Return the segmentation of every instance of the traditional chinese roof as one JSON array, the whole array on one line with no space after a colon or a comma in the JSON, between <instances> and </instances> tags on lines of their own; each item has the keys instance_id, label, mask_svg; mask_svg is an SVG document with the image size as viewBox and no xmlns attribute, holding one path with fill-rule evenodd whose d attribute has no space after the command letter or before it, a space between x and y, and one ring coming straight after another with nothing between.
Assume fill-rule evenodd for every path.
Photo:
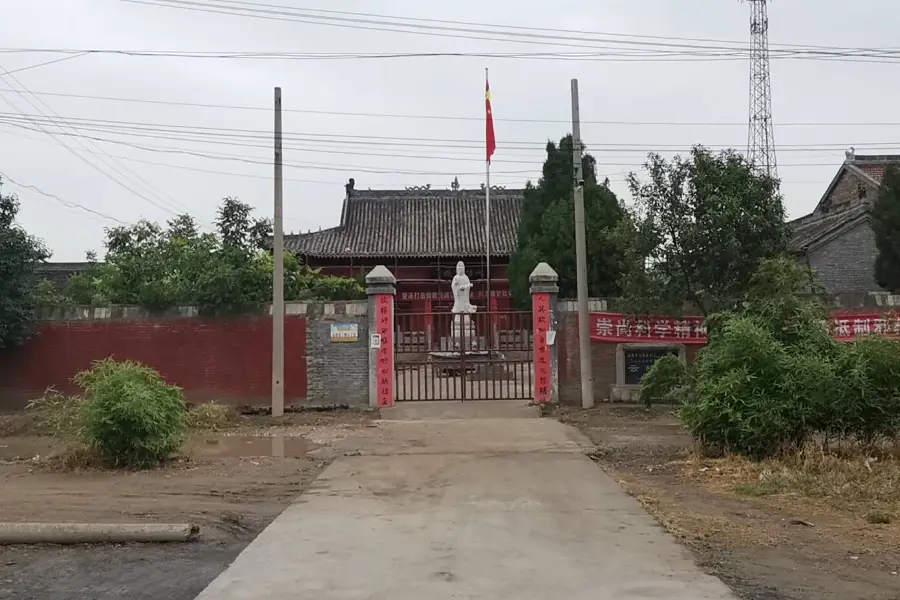
<instances>
[{"instance_id":1,"label":"traditional chinese roof","mask_svg":"<svg viewBox=\"0 0 900 600\"><path fill-rule=\"evenodd\" d=\"M797 253L804 253L810 248L826 242L858 224L866 218L874 198L862 198L847 203L846 192L846 183L863 187L878 188L889 165L900 164L900 155L856 155L852 149L846 153L846 158L829 184L813 212L789 223L792 230L791 250ZM835 198L840 197L844 204L836 204Z\"/></svg>"},{"instance_id":2,"label":"traditional chinese roof","mask_svg":"<svg viewBox=\"0 0 900 600\"><path fill-rule=\"evenodd\" d=\"M869 205L859 205L849 210L834 214L817 216L817 218L804 220L800 219L791 223L793 230L790 245L791 250L795 252L803 252L828 240L851 228L867 217L869 210Z\"/></svg>"},{"instance_id":3,"label":"traditional chinese roof","mask_svg":"<svg viewBox=\"0 0 900 600\"><path fill-rule=\"evenodd\" d=\"M340 226L304 234L285 236L285 248L299 255L324 258L339 257L460 257L483 256L485 252L485 189L432 190L423 186L401 190L351 190L345 198ZM509 256L517 248L517 232L521 214L524 190L492 187L490 192L491 208L491 255Z\"/></svg>"},{"instance_id":4,"label":"traditional chinese roof","mask_svg":"<svg viewBox=\"0 0 900 600\"><path fill-rule=\"evenodd\" d=\"M856 155L852 149L846 153L846 159L838 170L819 202L813 214L824 212L827 208L833 192L845 174L852 174L862 181L877 187L881 184L886 168L890 165L900 164L900 155Z\"/></svg>"}]
</instances>

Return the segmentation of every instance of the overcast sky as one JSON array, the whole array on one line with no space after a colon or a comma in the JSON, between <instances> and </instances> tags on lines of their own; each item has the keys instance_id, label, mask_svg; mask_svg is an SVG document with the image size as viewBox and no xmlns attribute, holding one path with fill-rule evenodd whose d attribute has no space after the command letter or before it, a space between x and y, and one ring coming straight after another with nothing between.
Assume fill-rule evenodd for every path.
<instances>
[{"instance_id":1,"label":"overcast sky","mask_svg":"<svg viewBox=\"0 0 900 600\"><path fill-rule=\"evenodd\" d=\"M259 12L260 6L248 8L278 21L110 0L2 0L0 46L4 49L99 49L220 53L246 52L313 54L313 58L199 58L90 54L10 74L3 73L74 55L42 52L0 52L0 174L128 224L140 218L165 220L186 208L208 227L222 196L236 196L269 216L272 207L271 148L273 86L283 88L285 157L285 227L288 232L337 225L345 180L354 176L358 188L448 187L456 174L463 187L477 187L484 179L484 68L489 67L498 147L492 167L492 184L519 187L540 172L543 144L570 131L569 80L579 78L583 138L616 192L628 201L623 174L638 167L649 150L689 149L692 144L746 149L749 64L747 60L649 60L632 54L661 48L647 43L715 46L749 41L749 6L734 0L557 0L551 3L514 0L330 0L250 0L262 4L406 17L566 30L557 33L520 30L519 42L499 41L497 33L471 34L472 26L418 21L426 35L384 30L383 18L337 15L344 27L328 26L321 19ZM859 153L890 153L900 143L896 112L900 65L784 58L772 61L772 95L779 168L789 216L799 216L813 209L852 144ZM864 48L895 46L900 3L883 0L777 0L769 6L771 44ZM16 193L22 201L21 223L51 246L56 261L82 260L87 249L102 250L103 228L117 223L6 181L2 191ZM335 54L436 53L502 54L552 52L557 59L492 57L334 58ZM572 60L574 52L618 54L617 60ZM189 7L236 6L233 1L190 0ZM65 117L62 131L48 124L44 115ZM123 98L148 102L76 98L69 95ZM715 43L630 36L720 40ZM193 107L173 103L226 105L232 108ZM578 31L620 34L602 39ZM61 133L93 136L90 141Z\"/></svg>"}]
</instances>

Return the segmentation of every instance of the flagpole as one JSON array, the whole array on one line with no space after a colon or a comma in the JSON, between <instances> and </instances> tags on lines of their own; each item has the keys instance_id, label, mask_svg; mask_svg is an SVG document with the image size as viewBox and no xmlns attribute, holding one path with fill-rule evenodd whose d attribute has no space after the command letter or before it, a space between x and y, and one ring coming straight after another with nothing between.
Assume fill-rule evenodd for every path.
<instances>
[{"instance_id":1,"label":"flagpole","mask_svg":"<svg viewBox=\"0 0 900 600\"><path fill-rule=\"evenodd\" d=\"M490 296L491 288L490 261L490 161L486 161L486 177L485 196L486 200L485 209L485 241L486 263L487 294L488 312L491 312L491 300Z\"/></svg>"},{"instance_id":2,"label":"flagpole","mask_svg":"<svg viewBox=\"0 0 900 600\"><path fill-rule=\"evenodd\" d=\"M486 161L485 209L485 240L486 274L486 286L487 308L489 314L491 311L491 283L490 260L490 165L490 156L488 155ZM485 68L485 81L488 82L488 68ZM490 330L487 336L492 337Z\"/></svg>"}]
</instances>

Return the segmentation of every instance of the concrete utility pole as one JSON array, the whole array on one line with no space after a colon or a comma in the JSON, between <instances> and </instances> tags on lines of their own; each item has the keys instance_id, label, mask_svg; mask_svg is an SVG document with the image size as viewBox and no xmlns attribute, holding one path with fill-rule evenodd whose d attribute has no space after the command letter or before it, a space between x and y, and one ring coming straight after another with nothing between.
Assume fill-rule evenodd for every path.
<instances>
[{"instance_id":1,"label":"concrete utility pole","mask_svg":"<svg viewBox=\"0 0 900 600\"><path fill-rule=\"evenodd\" d=\"M578 89L578 79L571 79L573 142L574 192L574 205L576 252L578 321L582 399L582 408L590 408L594 406L592 363L589 333L589 313L586 256L585 214L584 203L584 181L582 159L582 145L580 131L580 115Z\"/></svg>"},{"instance_id":2,"label":"concrete utility pole","mask_svg":"<svg viewBox=\"0 0 900 600\"><path fill-rule=\"evenodd\" d=\"M271 415L276 417L284 415L284 265L283 261L284 249L283 226L283 164L282 141L282 108L281 87L274 88L274 189L273 250L273 301L272 306L273 334Z\"/></svg>"}]
</instances>

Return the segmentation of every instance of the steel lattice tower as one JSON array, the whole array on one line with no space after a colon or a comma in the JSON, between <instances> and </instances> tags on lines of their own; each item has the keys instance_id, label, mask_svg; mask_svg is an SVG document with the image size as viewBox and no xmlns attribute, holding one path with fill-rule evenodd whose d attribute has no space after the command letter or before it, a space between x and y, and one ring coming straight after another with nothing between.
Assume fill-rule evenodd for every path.
<instances>
[{"instance_id":1,"label":"steel lattice tower","mask_svg":"<svg viewBox=\"0 0 900 600\"><path fill-rule=\"evenodd\" d=\"M751 33L750 63L750 101L749 112L748 157L750 162L773 177L777 177L777 165L774 142L774 129L772 115L769 48L768 41L768 31L767 0L747 0L751 7L750 29Z\"/></svg>"}]
</instances>

